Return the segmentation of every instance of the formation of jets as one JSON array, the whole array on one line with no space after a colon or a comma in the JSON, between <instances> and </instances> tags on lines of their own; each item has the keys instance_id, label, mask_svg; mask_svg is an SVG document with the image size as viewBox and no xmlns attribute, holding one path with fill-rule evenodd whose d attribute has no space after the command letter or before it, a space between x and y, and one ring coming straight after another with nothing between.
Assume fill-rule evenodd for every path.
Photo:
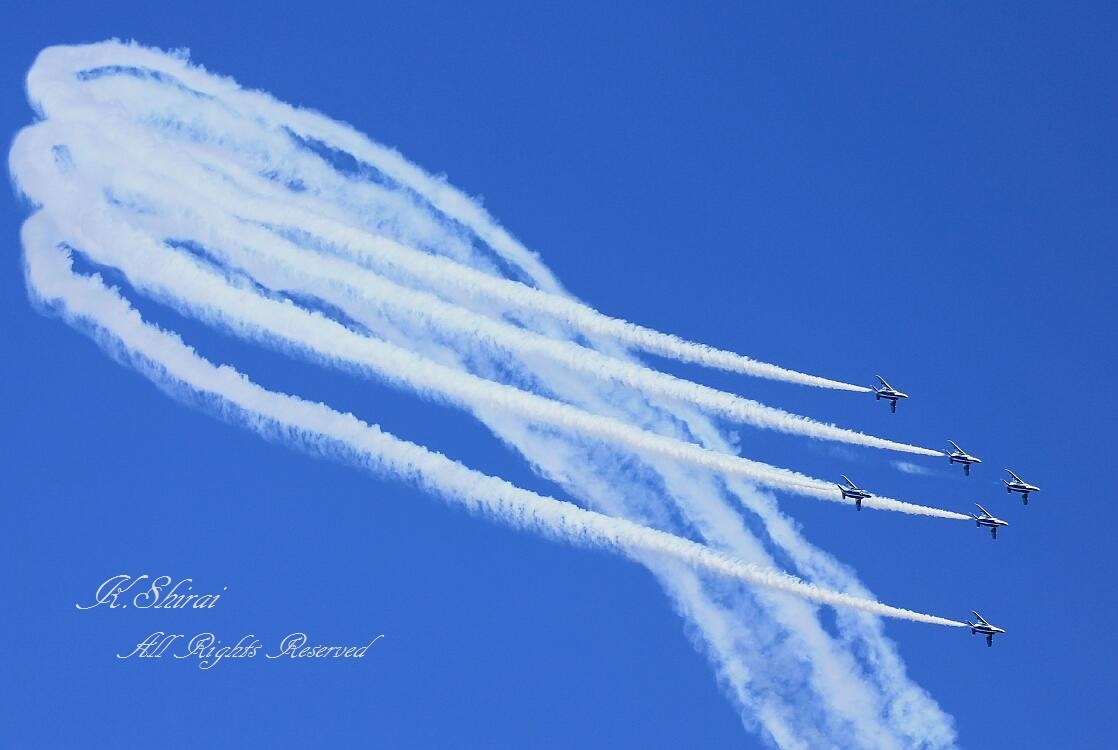
<instances>
[{"instance_id":1,"label":"formation of jets","mask_svg":"<svg viewBox=\"0 0 1118 750\"><path fill-rule=\"evenodd\" d=\"M952 449L946 454L950 463L962 465L965 476L971 476L971 465L982 464L982 459L968 453L952 440L947 440ZM890 402L891 412L895 413L898 400L908 398L908 394L902 392L893 387L881 376L877 375L880 386L870 386L877 400L885 400ZM998 528L1008 526L1008 522L996 517L985 508L976 503L979 513L968 514L976 523L979 528L989 528L993 539L997 538ZM1020 493L1023 503L1027 506L1029 494L1039 492L1039 488L1024 481L1010 469L1006 469L1012 480L1003 479L1007 493ZM838 484L843 500L853 499L858 511L862 510L862 500L872 497L871 493L855 485L853 481L843 475L844 484ZM973 635L979 633L985 635L988 646L993 646L993 635L1006 633L1004 629L992 625L977 612L973 612L977 622L966 621Z\"/></svg>"}]
</instances>

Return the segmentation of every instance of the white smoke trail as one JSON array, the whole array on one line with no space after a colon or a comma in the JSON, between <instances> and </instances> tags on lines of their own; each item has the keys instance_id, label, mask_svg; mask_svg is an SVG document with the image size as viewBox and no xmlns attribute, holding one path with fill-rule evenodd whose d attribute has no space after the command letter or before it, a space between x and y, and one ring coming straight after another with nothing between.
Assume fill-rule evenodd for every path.
<instances>
[{"instance_id":1,"label":"white smoke trail","mask_svg":"<svg viewBox=\"0 0 1118 750\"><path fill-rule=\"evenodd\" d=\"M949 721L924 691L906 679L894 646L884 638L881 627L867 616L848 620L841 613L838 620L842 641L833 643L809 607L785 597L758 596L749 602L676 566L652 564L682 615L696 618L703 630L704 644L739 701L761 716L764 727L772 732L771 720L783 727L781 737L797 737L809 747L913 748L953 746L953 733ZM744 505L757 512L779 550L810 575L864 590L850 572L802 540L796 528L776 510L774 502L746 486L733 490ZM558 479L569 492L608 499L604 509L613 516L628 510L623 471L596 482L586 471L559 477L565 466L585 464L586 456L564 454L561 442L512 428L516 445L536 438L538 446L527 443L530 454L542 457L547 475ZM730 507L705 501L701 507L688 507L688 514L711 544L734 551L735 556L760 565L774 565L774 558L748 533ZM667 493L676 498L716 497L720 493L708 478L689 471L668 479ZM847 649L868 656L869 669L859 669ZM741 622L766 623L742 635ZM498 432L510 435L507 422Z\"/></svg>"},{"instance_id":2,"label":"white smoke trail","mask_svg":"<svg viewBox=\"0 0 1118 750\"><path fill-rule=\"evenodd\" d=\"M494 408L566 430L626 445L638 451L660 455L823 500L846 503L832 485L791 472L733 456L715 453L695 445L640 430L613 418L599 416L515 388L469 375L405 351L387 342L362 336L324 317L285 302L269 299L248 289L233 287L186 255L169 250L144 235L129 232L125 225L105 223L100 212L83 217L80 228L69 228L81 248L99 263L119 268L136 287L195 316L246 337L306 352L324 362L339 362L377 375L394 383L474 409ZM867 498L863 506L958 520L971 520L965 515L884 498ZM62 204L60 213L53 202L49 209L56 222L77 206ZM114 241L132 245L127 252L113 252Z\"/></svg>"},{"instance_id":3,"label":"white smoke trail","mask_svg":"<svg viewBox=\"0 0 1118 750\"><path fill-rule=\"evenodd\" d=\"M158 218L144 222L152 211L126 218L129 223L146 227L148 232L183 240L205 234L198 241L233 270L241 270L266 286L309 293L328 301L359 320L364 305L382 309L393 315L419 317L440 330L476 339L521 355L539 354L576 371L649 393L691 403L708 412L752 426L819 439L940 457L942 452L872 436L806 418L605 355L593 349L500 322L449 303L428 292L407 289L378 274L333 257L311 252L280 236L241 220L250 214L254 221L274 224L276 216L263 216L260 205L275 206L277 195L270 204L230 188L230 184L188 159L177 159L157 149L143 130L116 120L107 134L103 115L97 132L66 121L65 138L76 168L84 179L90 172L114 175L114 190L145 196L145 202L159 201ZM44 155L64 135L49 128L49 121L21 135L21 147ZM118 175L99 155L132 153L139 164L129 175ZM97 197L111 186L99 184L91 174ZM155 162L158 174L144 171ZM71 174L71 184L80 176Z\"/></svg>"},{"instance_id":4,"label":"white smoke trail","mask_svg":"<svg viewBox=\"0 0 1118 750\"><path fill-rule=\"evenodd\" d=\"M167 387L182 386L205 396L214 397L244 413L237 421L259 431L272 433L278 427L295 442L330 441L344 446L363 463L411 480L449 500L494 516L515 527L532 529L552 537L629 552L648 552L671 556L713 573L836 607L850 607L886 617L954 627L966 627L965 623L891 606L819 587L775 570L757 568L680 537L584 509L516 487L503 480L476 472L439 454L400 439L329 407L261 388L230 367L218 367L200 357L179 338L145 323L137 312L98 278L74 275L69 256L59 245L74 243L74 238L57 233L46 213L39 211L25 222L22 232L28 282L36 295L78 328L93 326L96 339L114 344L147 376Z\"/></svg>"},{"instance_id":5,"label":"white smoke trail","mask_svg":"<svg viewBox=\"0 0 1118 750\"><path fill-rule=\"evenodd\" d=\"M363 265L412 284L407 272L379 261L378 242L406 258L433 258L447 268L419 283L447 299L448 276L472 265L493 270L496 266L475 253L457 230L427 219L428 208L402 203L396 190L373 192L363 179L340 180L329 168L315 173L304 161L289 170L290 142L277 151L259 127L274 106L296 132L361 155L403 183L403 192L416 191L476 231L501 258L521 268L519 289L540 288L558 297L563 291L544 266L511 239L472 203L438 179L430 178L398 156L321 117L277 105L264 95L248 94L226 113L252 127L222 131L214 142L213 112L199 113L196 99L182 90L161 100L161 90L176 86L170 77L127 90L108 80L87 103L94 122L114 110L149 113L141 125L168 136L150 152L130 159L120 150L107 184L119 188L146 162L165 164L168 153L184 154L183 163L196 163L238 187L238 214L256 197L260 208L280 208L279 215L253 214L257 222L299 230L298 246L359 257ZM729 695L742 710L745 723L785 747L949 747L955 742L950 720L905 674L894 645L883 636L880 620L859 610L839 609L837 637L828 636L809 603L762 588L726 587L661 554L632 551L662 582L700 648L709 654ZM735 559L774 568L737 511L755 514L782 556L781 568L791 564L804 578L871 599L851 572L808 544L767 498L738 480L727 480L725 489L709 474L672 461L647 464L662 487L650 486L601 449L533 430L520 419L478 408L479 417L544 472L596 509L663 527L679 527L670 508L675 501L685 531ZM491 362L506 381L520 379L594 413L612 414L665 434L698 441L717 452L731 448L713 424L677 405L655 405L544 362L494 358ZM127 65L164 69L177 77L186 64L147 49L140 61L136 48L108 44L70 51L75 66L123 64L116 73L148 75ZM440 342L421 326L408 325L398 331L416 350L450 363L462 358L486 360L484 343L462 335ZM275 172L277 185L297 176L304 180L307 194L268 192L255 174L234 172L242 150L260 158L247 161L261 172ZM68 126L74 123L82 88L64 76L50 82L49 101L64 102ZM134 215L129 219L158 237L169 220L165 205L147 226ZM495 304L479 311L499 317L517 306L477 293ZM387 331L383 310L366 305L372 330ZM568 331L533 319L530 324L557 338L568 339ZM457 259L458 264L415 252L405 244ZM140 190L125 197L138 205L151 194ZM208 210L196 219L204 225L216 215ZM612 346L610 355L624 361L629 356ZM258 419L256 429L271 429ZM743 506L727 504L726 495Z\"/></svg>"},{"instance_id":6,"label":"white smoke trail","mask_svg":"<svg viewBox=\"0 0 1118 750\"><path fill-rule=\"evenodd\" d=\"M79 246L99 263L119 268L136 287L199 318L224 327L244 337L293 348L323 361L348 365L424 394L472 409L495 408L570 431L629 446L639 452L668 457L817 499L849 504L832 484L739 457L717 453L693 444L641 430L619 420L597 415L448 367L384 341L360 335L331 320L288 303L269 299L249 289L236 287L183 253L172 251L120 221L109 222L110 206L89 210L98 196L75 190L68 184L53 188L48 178L53 167L46 154L30 149L30 129L19 134L9 157L22 188L61 224L74 215L81 221L65 230L80 239ZM862 501L866 507L969 522L968 515L875 496Z\"/></svg>"},{"instance_id":7,"label":"white smoke trail","mask_svg":"<svg viewBox=\"0 0 1118 750\"><path fill-rule=\"evenodd\" d=\"M353 131L316 114L291 108L264 95L239 89L233 82L205 74L182 61L139 47L109 43L78 48L57 47L43 50L27 79L33 101L48 112L73 90L57 84L84 72L131 68L142 75L158 70L162 76L175 78L197 96L237 102L272 120L277 130L282 127L310 138L331 140L369 158L382 170L405 183L448 216L467 224L484 239L494 241L493 248L509 252L520 266L539 277L549 277L534 254L522 247L470 200L445 183L429 177L394 153L377 145ZM555 293L483 274L463 265L409 251L391 255L391 261L420 278L438 277L440 283L456 285L469 294L482 295L533 313L544 312L563 320L586 335L612 338L629 346L674 359L753 376L818 387L868 393L869 388L790 370L604 315L590 307Z\"/></svg>"}]
</instances>

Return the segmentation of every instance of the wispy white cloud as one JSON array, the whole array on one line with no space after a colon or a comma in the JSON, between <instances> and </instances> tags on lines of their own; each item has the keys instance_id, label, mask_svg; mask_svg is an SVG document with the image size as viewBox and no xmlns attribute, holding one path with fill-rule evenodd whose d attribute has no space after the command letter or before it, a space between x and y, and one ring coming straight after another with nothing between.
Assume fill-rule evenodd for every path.
<instances>
[{"instance_id":1,"label":"wispy white cloud","mask_svg":"<svg viewBox=\"0 0 1118 750\"><path fill-rule=\"evenodd\" d=\"M896 469L906 474L924 476L933 473L929 468L907 461L893 461L892 464Z\"/></svg>"}]
</instances>

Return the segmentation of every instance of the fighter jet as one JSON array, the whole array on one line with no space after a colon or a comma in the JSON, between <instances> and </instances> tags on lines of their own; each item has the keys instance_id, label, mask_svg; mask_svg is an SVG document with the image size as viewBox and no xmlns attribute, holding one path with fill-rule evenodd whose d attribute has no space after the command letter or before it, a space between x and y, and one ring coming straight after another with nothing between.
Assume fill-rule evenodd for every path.
<instances>
[{"instance_id":1,"label":"fighter jet","mask_svg":"<svg viewBox=\"0 0 1118 750\"><path fill-rule=\"evenodd\" d=\"M856 503L856 507L859 512L862 508L862 500L866 498L873 497L871 493L858 487L847 476L841 475L847 485L837 484L842 494L843 499L854 499Z\"/></svg>"},{"instance_id":2,"label":"fighter jet","mask_svg":"<svg viewBox=\"0 0 1118 750\"><path fill-rule=\"evenodd\" d=\"M966 624L970 627L972 634L981 633L985 635L988 646L992 646L993 642L993 638L995 634L1003 634L1007 631L1003 629L989 624L977 611L971 611L977 618L978 622L972 623L966 620Z\"/></svg>"},{"instance_id":3,"label":"fighter jet","mask_svg":"<svg viewBox=\"0 0 1118 750\"><path fill-rule=\"evenodd\" d=\"M891 411L895 413L898 399L903 399L908 398L908 395L895 389L883 378L879 375L876 376L880 382L882 387L878 388L874 386L871 387L875 393L875 400L885 399L891 402Z\"/></svg>"},{"instance_id":4,"label":"fighter jet","mask_svg":"<svg viewBox=\"0 0 1118 750\"><path fill-rule=\"evenodd\" d=\"M1010 525L1006 521L996 518L980 505L976 503L976 507L981 511L982 515L972 514L968 514L975 520L978 527L989 527L991 532L992 538L996 539L998 527Z\"/></svg>"},{"instance_id":5,"label":"fighter jet","mask_svg":"<svg viewBox=\"0 0 1118 750\"><path fill-rule=\"evenodd\" d=\"M1039 488L1023 481L1015 473L1008 469L1005 470L1012 476L1014 481L1002 480L1006 485L1007 489L1007 493L1017 492L1022 494L1023 503L1027 506L1029 494L1033 492L1040 492Z\"/></svg>"},{"instance_id":6,"label":"fighter jet","mask_svg":"<svg viewBox=\"0 0 1118 750\"><path fill-rule=\"evenodd\" d=\"M982 463L981 459L970 455L958 446L954 441L948 440L954 450L948 455L950 463L958 463L963 464L964 474L970 476L970 468L971 464Z\"/></svg>"}]
</instances>

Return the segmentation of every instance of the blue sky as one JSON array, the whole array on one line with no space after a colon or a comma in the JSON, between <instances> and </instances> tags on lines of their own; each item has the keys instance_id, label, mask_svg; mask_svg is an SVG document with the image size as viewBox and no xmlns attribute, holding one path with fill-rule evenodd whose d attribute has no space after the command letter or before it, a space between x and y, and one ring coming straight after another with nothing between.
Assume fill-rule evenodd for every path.
<instances>
[{"instance_id":1,"label":"blue sky","mask_svg":"<svg viewBox=\"0 0 1118 750\"><path fill-rule=\"evenodd\" d=\"M745 454L827 478L842 472L883 493L965 510L976 500L1013 524L994 542L974 527L781 498L808 538L850 565L883 601L957 618L976 608L1010 631L992 650L964 633L896 621L888 624L914 679L954 716L962 746L1102 746L1111 736L1114 646L1101 634L1066 627L1070 616L1102 631L1116 613L1106 580L1115 512L1101 492L1109 477L1113 249L1116 233L1114 12L1111 8L927 7L889 15L866 6L836 10L715 5L686 12L638 5L528 12L516 5L410 7L203 11L180 7L84 8L35 2L8 9L0 55L0 126L10 136L30 119L21 80L41 47L120 36L163 47L187 47L205 67L351 123L473 195L550 265L571 292L608 313L810 372L861 382L880 371L913 396L894 416L867 397L802 389L658 362L657 366L800 413L893 438L936 445L950 436L987 461L966 481L944 461L917 460L932 476L898 473L886 455L740 429ZM155 735L171 747L264 745L753 747L761 742L746 731L649 573L615 556L552 543L471 517L400 484L293 452L181 406L28 303L19 262L18 229L26 208L9 199L0 212L10 251L0 273L6 429L0 486L9 511L9 677L20 690L2 709L15 746L146 746ZM377 658L354 664L231 664L207 673L172 663L119 662L111 655L164 622L149 612L76 612L72 606L117 572L165 573L231 589L214 612L184 612L178 628L254 632L275 640L296 628L339 639L386 634ZM286 388L324 392L348 408L373 410L385 426L522 484L548 490L520 460L464 417L389 389L350 381L181 323L180 328ZM1045 489L1026 509L1005 495L996 477L1008 465Z\"/></svg>"}]
</instances>

